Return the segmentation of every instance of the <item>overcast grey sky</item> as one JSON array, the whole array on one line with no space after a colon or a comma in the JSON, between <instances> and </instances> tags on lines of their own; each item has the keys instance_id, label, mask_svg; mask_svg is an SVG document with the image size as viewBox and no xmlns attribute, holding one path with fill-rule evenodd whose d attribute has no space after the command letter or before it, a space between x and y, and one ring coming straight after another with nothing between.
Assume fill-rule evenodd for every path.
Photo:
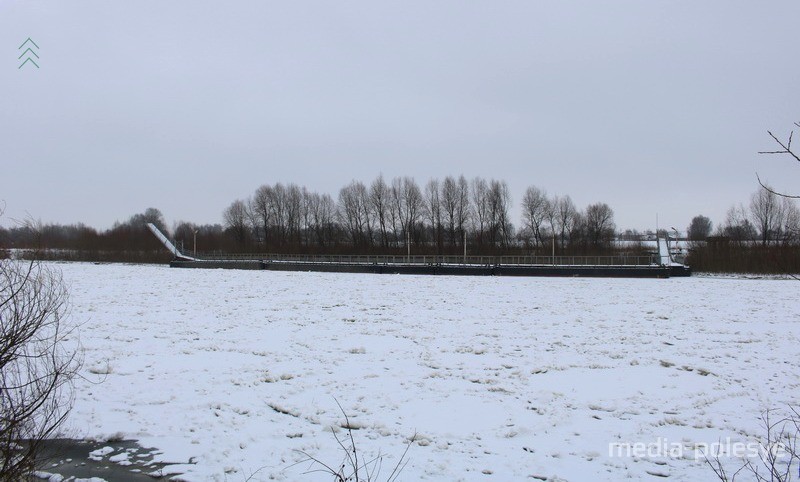
<instances>
[{"instance_id":1,"label":"overcast grey sky","mask_svg":"<svg viewBox=\"0 0 800 482\"><path fill-rule=\"evenodd\" d=\"M460 174L508 180L516 206L528 184L571 196L579 207L602 200L614 207L618 228L653 229L657 212L663 226L686 227L692 216L702 212L718 224L731 204L745 201L756 188L756 169L778 188L800 192L800 167L784 159L759 156L755 152L772 148L767 129L785 136L800 117L800 1L408 1L81 1L0 0L0 197L6 204L3 226L28 214L45 222L82 222L103 229L151 206L161 209L168 221L221 222L221 211L234 199L248 197L261 183L293 182L334 195L350 180L409 175L424 183L429 178ZM19 67L19 45L29 36L38 44L39 68Z\"/></svg>"}]
</instances>

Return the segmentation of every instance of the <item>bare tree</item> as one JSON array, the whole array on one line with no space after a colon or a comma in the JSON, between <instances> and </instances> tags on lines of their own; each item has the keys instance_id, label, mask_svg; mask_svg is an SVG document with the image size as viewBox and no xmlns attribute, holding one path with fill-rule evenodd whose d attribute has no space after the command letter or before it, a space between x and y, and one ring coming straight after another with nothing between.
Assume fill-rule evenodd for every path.
<instances>
[{"instance_id":1,"label":"bare tree","mask_svg":"<svg viewBox=\"0 0 800 482\"><path fill-rule=\"evenodd\" d=\"M311 200L312 193L307 190L306 187L302 187L301 214L301 223L300 244L310 244L311 238L310 232L312 228L312 223Z\"/></svg>"},{"instance_id":2,"label":"bare tree","mask_svg":"<svg viewBox=\"0 0 800 482\"><path fill-rule=\"evenodd\" d=\"M442 204L440 194L440 188L438 180L432 179L425 185L424 206L424 210L431 227L434 242L439 253L441 254L442 242Z\"/></svg>"},{"instance_id":3,"label":"bare tree","mask_svg":"<svg viewBox=\"0 0 800 482\"><path fill-rule=\"evenodd\" d=\"M489 204L488 185L485 179L476 177L472 181L469 191L471 195L472 209L472 220L473 224L472 229L474 233L478 244L483 246L484 237L489 226L489 219L490 213Z\"/></svg>"},{"instance_id":4,"label":"bare tree","mask_svg":"<svg viewBox=\"0 0 800 482\"><path fill-rule=\"evenodd\" d=\"M358 181L356 191L358 198L358 203L364 223L364 238L366 245L370 247L373 246L374 240L374 233L373 229L374 225L371 206L370 208L370 193L367 187L362 183Z\"/></svg>"},{"instance_id":5,"label":"bare tree","mask_svg":"<svg viewBox=\"0 0 800 482\"><path fill-rule=\"evenodd\" d=\"M254 230L265 246L269 243L270 233L270 227L273 223L272 217L273 215L270 206L270 199L273 197L272 192L272 187L268 185L261 185L255 192L250 201L249 211L252 217Z\"/></svg>"},{"instance_id":6,"label":"bare tree","mask_svg":"<svg viewBox=\"0 0 800 482\"><path fill-rule=\"evenodd\" d=\"M544 191L534 186L529 186L524 194L522 203L524 223L525 227L530 231L534 238L535 245L540 246L544 244L542 232L542 227L547 218L550 211L550 203Z\"/></svg>"},{"instance_id":7,"label":"bare tree","mask_svg":"<svg viewBox=\"0 0 800 482\"><path fill-rule=\"evenodd\" d=\"M553 252L555 249L555 240L558 233L557 225L558 213L558 196L553 197L548 199L545 212L545 219L550 230L548 236L552 244Z\"/></svg>"},{"instance_id":8,"label":"bare tree","mask_svg":"<svg viewBox=\"0 0 800 482\"><path fill-rule=\"evenodd\" d=\"M273 186L263 185L258 188L251 199L249 209L254 222L254 229L262 239L265 246L271 245L285 245L299 242L299 238L302 221L303 189L294 184L285 185L277 183Z\"/></svg>"},{"instance_id":9,"label":"bare tree","mask_svg":"<svg viewBox=\"0 0 800 482\"><path fill-rule=\"evenodd\" d=\"M351 183L340 190L338 208L339 217L345 230L349 233L353 246L369 245L369 222L368 217L369 211L367 191L363 183L356 181L352 181Z\"/></svg>"},{"instance_id":10,"label":"bare tree","mask_svg":"<svg viewBox=\"0 0 800 482\"><path fill-rule=\"evenodd\" d=\"M152 223L163 232L167 232L166 225L163 215L159 209L150 207L152 208L148 208L142 213L131 216L127 223L132 227L144 229L148 223Z\"/></svg>"},{"instance_id":11,"label":"bare tree","mask_svg":"<svg viewBox=\"0 0 800 482\"><path fill-rule=\"evenodd\" d=\"M288 212L288 199L286 187L281 183L276 183L269 192L268 205L271 213L271 217L273 221L272 228L275 234L274 238L277 244L281 245L285 243L288 223L287 218Z\"/></svg>"},{"instance_id":12,"label":"bare tree","mask_svg":"<svg viewBox=\"0 0 800 482\"><path fill-rule=\"evenodd\" d=\"M297 184L288 184L284 193L285 198L284 201L286 217L284 237L285 236L284 242L293 245L298 245L300 240L300 235L302 220L302 207L303 201L302 190Z\"/></svg>"},{"instance_id":13,"label":"bare tree","mask_svg":"<svg viewBox=\"0 0 800 482\"><path fill-rule=\"evenodd\" d=\"M690 241L703 241L712 233L713 225L711 221L707 216L699 215L693 218L690 224L687 228L687 235Z\"/></svg>"},{"instance_id":14,"label":"bare tree","mask_svg":"<svg viewBox=\"0 0 800 482\"><path fill-rule=\"evenodd\" d=\"M766 186L752 195L750 205L750 214L754 224L758 230L763 245L769 244L770 241L777 239L783 226L784 218L784 206L779 197L770 187Z\"/></svg>"},{"instance_id":15,"label":"bare tree","mask_svg":"<svg viewBox=\"0 0 800 482\"><path fill-rule=\"evenodd\" d=\"M738 242L749 241L754 240L757 236L757 232L755 228L748 218L748 214L744 207L741 205L731 207L727 212L725 224L718 228L719 235L727 237Z\"/></svg>"},{"instance_id":16,"label":"bare tree","mask_svg":"<svg viewBox=\"0 0 800 482\"><path fill-rule=\"evenodd\" d=\"M569 244L572 247L577 247L581 246L585 247L589 244L589 240L587 220L585 213L581 211L576 210L573 215L571 221L571 227L568 234Z\"/></svg>"},{"instance_id":17,"label":"bare tree","mask_svg":"<svg viewBox=\"0 0 800 482\"><path fill-rule=\"evenodd\" d=\"M489 189L487 194L489 221L489 235L490 241L493 247L498 245L503 248L508 246L513 235L513 228L510 222L508 211L510 207L511 201L510 191L506 182L492 179L489 185Z\"/></svg>"},{"instance_id":18,"label":"bare tree","mask_svg":"<svg viewBox=\"0 0 800 482\"><path fill-rule=\"evenodd\" d=\"M258 214L254 208L255 204L252 197L243 200L245 207L245 211L247 218L247 224L250 230L249 234L253 237L254 242L262 242L260 235L260 219Z\"/></svg>"},{"instance_id":19,"label":"bare tree","mask_svg":"<svg viewBox=\"0 0 800 482\"><path fill-rule=\"evenodd\" d=\"M422 206L422 195L420 190L413 178L407 177L393 179L391 188L392 206L396 214L396 220L399 226L394 227L400 230L398 234L402 235L403 239L409 239L413 238L413 230L420 218Z\"/></svg>"},{"instance_id":20,"label":"bare tree","mask_svg":"<svg viewBox=\"0 0 800 482\"><path fill-rule=\"evenodd\" d=\"M469 184L465 177L460 175L457 184L456 225L459 239L465 239L466 229L473 212L470 202L470 193Z\"/></svg>"},{"instance_id":21,"label":"bare tree","mask_svg":"<svg viewBox=\"0 0 800 482\"><path fill-rule=\"evenodd\" d=\"M392 230L395 234L396 241L402 244L406 241L406 232L408 227L407 220L404 215L404 210L405 200L404 195L403 182L401 178L393 178L390 189Z\"/></svg>"},{"instance_id":22,"label":"bare tree","mask_svg":"<svg viewBox=\"0 0 800 482\"><path fill-rule=\"evenodd\" d=\"M403 184L405 203L405 211L407 215L407 224L413 228L420 220L422 215L423 201L422 192L414 179L406 176L403 180Z\"/></svg>"},{"instance_id":23,"label":"bare tree","mask_svg":"<svg viewBox=\"0 0 800 482\"><path fill-rule=\"evenodd\" d=\"M31 475L43 441L53 435L67 416L73 402L72 381L81 365L77 341L70 339L73 331L67 326L68 294L59 272L37 262L26 262L7 259L0 261L0 418L0 480L24 480Z\"/></svg>"},{"instance_id":24,"label":"bare tree","mask_svg":"<svg viewBox=\"0 0 800 482\"><path fill-rule=\"evenodd\" d=\"M615 229L613 209L607 203L596 203L587 207L586 212L587 234L591 245L595 248L601 248L609 246L614 237Z\"/></svg>"},{"instance_id":25,"label":"bare tree","mask_svg":"<svg viewBox=\"0 0 800 482\"><path fill-rule=\"evenodd\" d=\"M786 243L796 242L800 236L800 210L797 205L795 200L790 198L783 198L784 214L783 241Z\"/></svg>"},{"instance_id":26,"label":"bare tree","mask_svg":"<svg viewBox=\"0 0 800 482\"><path fill-rule=\"evenodd\" d=\"M384 180L382 174L374 180L370 187L369 200L372 217L375 221L379 233L381 246L388 247L389 243L388 228L391 216L391 210L389 200L390 195L388 187Z\"/></svg>"},{"instance_id":27,"label":"bare tree","mask_svg":"<svg viewBox=\"0 0 800 482\"><path fill-rule=\"evenodd\" d=\"M574 204L569 196L565 195L566 196L554 198L552 202L555 207L556 220L560 241L560 246L563 248L566 244L567 236L573 229L578 213Z\"/></svg>"},{"instance_id":28,"label":"bare tree","mask_svg":"<svg viewBox=\"0 0 800 482\"><path fill-rule=\"evenodd\" d=\"M223 213L223 217L226 229L232 234L239 245L242 246L246 245L248 230L248 219L247 206L243 200L235 200Z\"/></svg>"},{"instance_id":29,"label":"bare tree","mask_svg":"<svg viewBox=\"0 0 800 482\"><path fill-rule=\"evenodd\" d=\"M330 195L313 193L310 197L309 203L311 212L310 216L312 220L312 228L314 232L317 243L320 247L328 246L334 242L334 218L336 214L336 207L335 203Z\"/></svg>"},{"instance_id":30,"label":"bare tree","mask_svg":"<svg viewBox=\"0 0 800 482\"><path fill-rule=\"evenodd\" d=\"M451 176L447 176L442 184L440 206L442 216L445 230L447 234L447 239L448 243L451 247L456 245L457 241L456 225L457 227L456 215L458 203L458 186L456 180Z\"/></svg>"}]
</instances>

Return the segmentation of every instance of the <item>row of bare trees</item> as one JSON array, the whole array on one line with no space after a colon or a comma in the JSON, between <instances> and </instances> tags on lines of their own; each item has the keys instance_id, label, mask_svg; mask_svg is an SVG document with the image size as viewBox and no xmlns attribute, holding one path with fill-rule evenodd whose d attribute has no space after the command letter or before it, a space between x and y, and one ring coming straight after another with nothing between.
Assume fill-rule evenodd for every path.
<instances>
[{"instance_id":1,"label":"row of bare trees","mask_svg":"<svg viewBox=\"0 0 800 482\"><path fill-rule=\"evenodd\" d=\"M381 175L368 185L360 181L353 181L340 189L336 200L328 194L320 194L294 184L262 185L248 200L236 200L222 213L226 229L242 244L252 243L269 248L314 246L323 248L345 243L357 249L386 248L425 243L435 245L442 249L463 246L464 233L471 229L478 243L504 247L510 244L513 231L508 214L510 199L507 184L502 181L474 179L471 186L464 177L448 177L442 182L431 180L422 188L410 177L395 178L388 182Z\"/></svg>"},{"instance_id":2,"label":"row of bare trees","mask_svg":"<svg viewBox=\"0 0 800 482\"><path fill-rule=\"evenodd\" d=\"M388 181L379 176L368 184L355 180L340 189L336 200L328 194L320 194L294 184L261 185L248 199L233 201L223 212L225 229L243 248L303 250L347 246L358 251L399 249L411 245L444 254L461 251L465 242L479 251L502 252L517 246L542 249L550 238L557 238L559 249L580 245L600 249L609 245L614 235L613 211L607 204L597 203L580 212L568 196L550 198L537 187L528 188L523 199L523 228L516 231L509 214L512 206L510 191L506 181L477 178L468 181L464 176L432 179L421 187L412 177L398 177Z\"/></svg>"},{"instance_id":3,"label":"row of bare trees","mask_svg":"<svg viewBox=\"0 0 800 482\"><path fill-rule=\"evenodd\" d=\"M725 220L714 231L712 221L704 216L696 216L687 229L691 241L688 263L699 271L722 272L771 273L795 273L800 271L800 253L797 248L800 238L800 213L794 199L780 196L773 191L762 188L752 194L749 205L740 204L732 207L728 210Z\"/></svg>"},{"instance_id":4,"label":"row of bare trees","mask_svg":"<svg viewBox=\"0 0 800 482\"><path fill-rule=\"evenodd\" d=\"M531 240L536 247L543 247L550 242L563 248L570 244L574 246L580 244L596 249L609 246L615 237L614 213L610 206L604 203L591 204L583 211L578 210L568 195L547 197L546 192L532 185L526 191L522 199L524 232L522 238Z\"/></svg>"},{"instance_id":5,"label":"row of bare trees","mask_svg":"<svg viewBox=\"0 0 800 482\"><path fill-rule=\"evenodd\" d=\"M757 176L760 189L752 194L748 207L741 204L729 208L724 224L719 226L712 237L712 225L709 219L702 216L695 217L689 227L690 240L697 241L708 239L706 243L691 243L689 261L699 271L766 273L788 274L796 279L800 269L800 251L796 248L800 242L800 211L796 203L800 195L777 191ZM778 147L774 150L760 152L760 154L781 156L792 162L800 162L800 155L792 146L793 130L785 141L768 130L769 135ZM793 125L800 128L800 121Z\"/></svg>"},{"instance_id":6,"label":"row of bare trees","mask_svg":"<svg viewBox=\"0 0 800 482\"><path fill-rule=\"evenodd\" d=\"M708 218L701 215L694 217L686 230L690 241L702 241L713 235L718 238L724 238L733 242L749 244L758 243L765 246L772 245L792 245L800 241L800 212L794 199L781 196L773 190L762 188L751 195L749 206L741 204L733 206L728 210L724 221L714 232L712 221Z\"/></svg>"},{"instance_id":7,"label":"row of bare trees","mask_svg":"<svg viewBox=\"0 0 800 482\"><path fill-rule=\"evenodd\" d=\"M726 221L721 233L737 240L756 240L765 245L781 243L785 244L797 242L800 232L800 211L793 199L777 195L773 190L760 189L752 195L748 208L741 205L730 208L726 217Z\"/></svg>"},{"instance_id":8,"label":"row of bare trees","mask_svg":"<svg viewBox=\"0 0 800 482\"><path fill-rule=\"evenodd\" d=\"M175 223L169 231L160 210L150 208L103 232L84 225L40 225L33 229L28 226L0 230L0 243L17 248L46 248L40 254L60 259L145 262L166 261L170 256L146 228L146 223L152 222L171 237L183 251L249 251L357 253L371 252L402 253L411 245L416 254L461 254L465 241L471 254L521 253L596 254L632 246L646 237L635 231L615 235L614 211L606 203L594 203L580 210L568 195L549 195L542 189L531 185L523 194L520 206L521 222L516 226L511 221L512 200L507 183L501 181L448 176L443 180L433 179L421 186L408 176L387 180L380 176L369 183L354 180L340 189L336 197L311 191L298 185L278 183L259 187L250 198L233 201L224 211L222 224ZM704 216L695 217L687 229L689 240L703 240L712 234L743 245L792 246L800 242L800 214L794 201L763 189L753 194L748 209L741 205L731 208L725 221L714 232L711 220ZM627 240L615 247L614 238Z\"/></svg>"}]
</instances>

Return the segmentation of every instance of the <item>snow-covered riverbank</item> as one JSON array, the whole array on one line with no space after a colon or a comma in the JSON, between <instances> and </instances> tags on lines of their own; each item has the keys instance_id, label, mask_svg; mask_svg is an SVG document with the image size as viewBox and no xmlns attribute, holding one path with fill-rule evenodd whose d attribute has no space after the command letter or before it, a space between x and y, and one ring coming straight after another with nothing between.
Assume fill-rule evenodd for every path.
<instances>
[{"instance_id":1,"label":"snow-covered riverbank","mask_svg":"<svg viewBox=\"0 0 800 482\"><path fill-rule=\"evenodd\" d=\"M158 266L60 264L72 293L72 320L83 324L80 331L85 353L84 377L98 384L79 379L76 403L67 425L71 437L138 439L163 451L157 459L173 463L186 480L269 480L328 480L303 473L309 465L291 466L307 453L332 465L340 463L342 454L329 428L344 422L334 396L359 428L353 435L364 454L385 453L384 472L387 476L410 436L418 434L400 480L521 480L531 476L575 481L641 479L668 475L670 480L712 480L713 474L688 449L682 458L655 456L632 457L609 452L609 444L710 443L729 437L741 441L760 433L759 412L798 403L800 316L796 281L695 278L661 280L404 276L171 269Z\"/></svg>"}]
</instances>

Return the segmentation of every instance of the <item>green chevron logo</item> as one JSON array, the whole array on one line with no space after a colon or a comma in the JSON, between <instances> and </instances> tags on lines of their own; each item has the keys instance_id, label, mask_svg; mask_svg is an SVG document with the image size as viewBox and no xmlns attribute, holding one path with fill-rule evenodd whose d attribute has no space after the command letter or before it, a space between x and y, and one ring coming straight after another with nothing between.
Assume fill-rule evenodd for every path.
<instances>
[{"instance_id":1,"label":"green chevron logo","mask_svg":"<svg viewBox=\"0 0 800 482\"><path fill-rule=\"evenodd\" d=\"M40 58L36 51L39 47L29 36L19 47L18 50L25 48L19 56L17 60L22 60L22 62L17 69L21 69L29 63L36 67L38 70L39 66L38 63L33 58L38 59Z\"/></svg>"}]
</instances>

